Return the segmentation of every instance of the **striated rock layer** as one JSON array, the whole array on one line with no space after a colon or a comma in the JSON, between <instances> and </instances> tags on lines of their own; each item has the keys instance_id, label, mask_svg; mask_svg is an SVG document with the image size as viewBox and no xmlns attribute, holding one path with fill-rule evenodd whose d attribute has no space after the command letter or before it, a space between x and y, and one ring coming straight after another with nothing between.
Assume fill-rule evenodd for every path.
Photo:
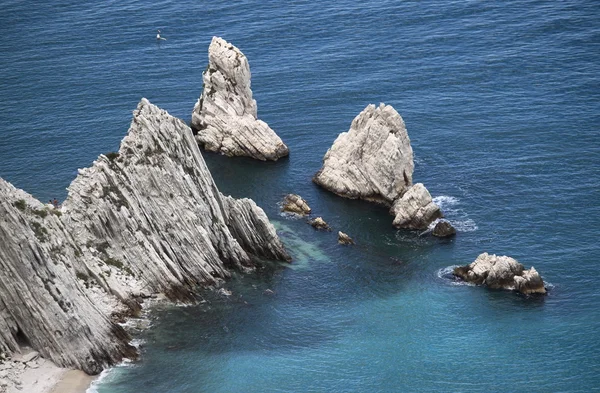
<instances>
[{"instance_id":1,"label":"striated rock layer","mask_svg":"<svg viewBox=\"0 0 600 393\"><path fill-rule=\"evenodd\" d=\"M191 300L196 285L213 285L230 275L230 267L245 270L254 267L255 257L285 260L290 259L264 212L251 200L226 197L219 192L203 160L190 128L143 98L135 111L128 135L123 139L119 152L100 156L91 168L83 169L69 187L69 194L60 211L45 206L31 196L0 179L0 348L0 352L19 352L22 345L30 346L60 366L79 368L91 374L136 352L126 344L128 338L124 331L108 319L118 299L135 311L139 309L135 298L161 292L171 299Z\"/></svg>"},{"instance_id":2,"label":"striated rock layer","mask_svg":"<svg viewBox=\"0 0 600 393\"><path fill-rule=\"evenodd\" d=\"M248 199L236 200L224 197L218 190L194 140L191 130L181 121L143 99L135 112L128 135L123 139L118 155L113 157L101 156L92 167L82 170L69 187L69 195L63 206L64 220L73 229L76 239L102 258L122 264L152 292L164 292L172 298L186 297L186 291L197 284L210 284L229 276L228 268L253 266L249 253L274 259L290 259L263 211ZM118 296L122 289L109 283L110 290Z\"/></svg>"},{"instance_id":3,"label":"striated rock layer","mask_svg":"<svg viewBox=\"0 0 600 393\"><path fill-rule=\"evenodd\" d=\"M207 151L220 152L229 156L246 156L261 160L276 160L289 154L288 148L271 128L263 121L257 119L257 107L250 88L250 71L247 59L239 49L219 37L214 37L209 47L209 64L203 75L204 88L201 95L193 110L191 126L197 132L196 137L198 143Z\"/></svg>"},{"instance_id":4,"label":"striated rock layer","mask_svg":"<svg viewBox=\"0 0 600 393\"><path fill-rule=\"evenodd\" d=\"M475 261L468 265L454 268L453 275L461 278L466 281L479 285L485 285L490 288L495 289L501 289L514 290L526 294L546 294L543 280L533 266L529 270L525 270L523 265L514 259L507 256L498 256L481 253Z\"/></svg>"},{"instance_id":5,"label":"striated rock layer","mask_svg":"<svg viewBox=\"0 0 600 393\"><path fill-rule=\"evenodd\" d=\"M77 265L83 265L86 258L91 262L101 262L90 256L84 256L79 246L54 209L49 209L30 195L0 179L0 290L0 352L7 353L20 352L22 347L31 346L47 358L64 367L78 368L90 374L98 374L105 364L114 364L126 356L134 356L135 350L127 344L128 336L121 327L112 323L90 299L82 288L76 275Z\"/></svg>"}]
</instances>

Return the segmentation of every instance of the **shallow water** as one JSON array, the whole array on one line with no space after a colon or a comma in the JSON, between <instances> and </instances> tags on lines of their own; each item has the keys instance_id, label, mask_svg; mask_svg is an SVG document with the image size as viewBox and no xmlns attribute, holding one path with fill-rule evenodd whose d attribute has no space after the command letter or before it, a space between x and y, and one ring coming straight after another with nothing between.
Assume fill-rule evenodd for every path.
<instances>
[{"instance_id":1,"label":"shallow water","mask_svg":"<svg viewBox=\"0 0 600 393\"><path fill-rule=\"evenodd\" d=\"M230 298L203 292L206 302L196 307L165 307L152 312L153 328L142 333L142 360L110 371L93 389L99 392L323 392L470 391L589 392L600 387L600 296L596 286L600 201L600 10L596 1L532 2L362 2L280 3L112 2L93 4L59 1L33 6L18 1L1 1L4 40L0 41L0 176L43 200L63 197L78 168L87 167L101 153L117 150L141 96L187 121L199 95L211 36L220 35L240 48L249 59L258 112L290 147L291 157L271 164L204 154L218 186L224 193L253 198L275 223L295 260L292 268L273 267L229 282ZM454 240L442 241L392 229L388 211L370 204L342 199L315 186L311 181L328 147L368 103L391 103L405 119L416 157L415 181L424 183L460 232ZM457 284L443 274L447 267L470 262L483 251L514 256L528 267L533 264L551 286L549 296L540 299ZM336 232L316 232L302 220L281 216L277 204L288 191L301 194L332 227L352 235L358 245L349 248L336 245ZM158 43L154 39L157 27L168 40Z\"/></svg>"}]
</instances>

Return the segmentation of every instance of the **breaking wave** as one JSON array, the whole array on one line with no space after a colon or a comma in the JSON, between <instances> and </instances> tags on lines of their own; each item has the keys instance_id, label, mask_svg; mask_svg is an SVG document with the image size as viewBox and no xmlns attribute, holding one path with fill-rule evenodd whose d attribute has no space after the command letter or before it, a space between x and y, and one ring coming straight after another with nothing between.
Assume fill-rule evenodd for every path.
<instances>
[{"instance_id":1,"label":"breaking wave","mask_svg":"<svg viewBox=\"0 0 600 393\"><path fill-rule=\"evenodd\" d=\"M451 285L464 286L477 286L472 283L466 282L457 277L453 275L453 270L459 265L453 265L439 269L436 273L437 278L442 281Z\"/></svg>"},{"instance_id":2,"label":"breaking wave","mask_svg":"<svg viewBox=\"0 0 600 393\"><path fill-rule=\"evenodd\" d=\"M444 214L446 221L447 219L458 232L472 232L477 231L478 227L474 220L470 219L465 211L457 206L460 205L460 200L455 197L442 195L433 198L433 202L437 204ZM424 233L430 232L437 223L437 219L430 227Z\"/></svg>"}]
</instances>

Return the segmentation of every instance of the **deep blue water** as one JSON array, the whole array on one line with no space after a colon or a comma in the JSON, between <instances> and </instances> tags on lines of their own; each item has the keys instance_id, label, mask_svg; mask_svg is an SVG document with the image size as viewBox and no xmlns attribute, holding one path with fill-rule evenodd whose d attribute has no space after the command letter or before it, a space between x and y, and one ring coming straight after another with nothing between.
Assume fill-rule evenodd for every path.
<instances>
[{"instance_id":1,"label":"deep blue water","mask_svg":"<svg viewBox=\"0 0 600 393\"><path fill-rule=\"evenodd\" d=\"M133 110L142 96L188 122L200 92L210 39L218 34L241 49L249 59L259 117L269 123L291 149L290 158L271 164L204 154L222 192L254 199L274 221L295 260L290 268L274 267L228 282L232 297L203 293L206 302L196 307L163 307L149 314L154 326L137 337L144 342L140 362L113 370L94 389L101 393L166 392L583 392L600 391L600 294L597 277L600 227L600 2L592 1L417 2L345 1L331 2L105 2L89 3L54 1L34 5L19 1L0 1L3 39L0 43L0 176L43 200L66 197L66 189L79 168L88 166L101 153L116 150L128 127ZM440 241L391 228L392 217L381 207L337 197L310 183L328 147L368 103L391 103L404 118L416 157L415 181L424 183L460 231L453 241ZM542 300L457 284L443 277L443 268L472 261L482 251L513 256L527 266L534 265L552 288ZM277 203L288 192L300 193L335 229L345 231L357 240L357 247L338 247L334 233L317 233L303 221L279 216ZM158 27L167 40L158 44L154 38Z\"/></svg>"}]
</instances>

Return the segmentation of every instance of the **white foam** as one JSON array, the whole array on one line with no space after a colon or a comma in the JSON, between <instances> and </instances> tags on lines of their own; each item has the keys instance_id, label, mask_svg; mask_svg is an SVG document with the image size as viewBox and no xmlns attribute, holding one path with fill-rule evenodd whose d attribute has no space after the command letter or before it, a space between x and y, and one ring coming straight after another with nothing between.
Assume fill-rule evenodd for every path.
<instances>
[{"instance_id":1,"label":"white foam","mask_svg":"<svg viewBox=\"0 0 600 393\"><path fill-rule=\"evenodd\" d=\"M459 232L471 232L476 231L478 227L474 220L470 219L465 211L457 207L460 203L460 199L450 196L443 195L433 198L433 202L437 204L444 214L446 220L450 222L455 229ZM433 229L431 225L425 233L427 233ZM437 220L433 223L433 227L437 224Z\"/></svg>"},{"instance_id":2,"label":"white foam","mask_svg":"<svg viewBox=\"0 0 600 393\"><path fill-rule=\"evenodd\" d=\"M459 203L459 199L455 197L441 195L443 196L438 196L433 198L433 202L437 204L442 210L451 206L453 206Z\"/></svg>"},{"instance_id":3,"label":"white foam","mask_svg":"<svg viewBox=\"0 0 600 393\"><path fill-rule=\"evenodd\" d=\"M474 283L467 282L455 277L453 274L454 269L460 265L453 265L443 268L439 269L436 273L437 278L451 285L462 286L476 286Z\"/></svg>"}]
</instances>

